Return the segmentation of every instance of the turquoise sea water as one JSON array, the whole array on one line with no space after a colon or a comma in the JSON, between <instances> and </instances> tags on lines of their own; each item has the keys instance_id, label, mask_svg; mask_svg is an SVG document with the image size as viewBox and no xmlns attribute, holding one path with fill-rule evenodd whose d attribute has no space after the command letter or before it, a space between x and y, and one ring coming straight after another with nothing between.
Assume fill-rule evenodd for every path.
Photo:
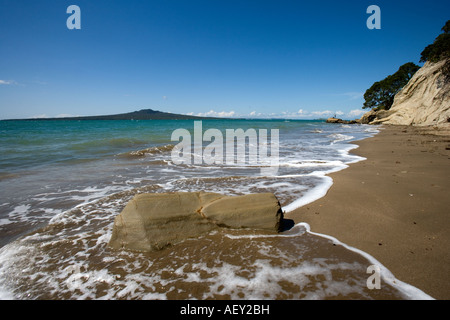
<instances>
[{"instance_id":1,"label":"turquoise sea water","mask_svg":"<svg viewBox=\"0 0 450 320\"><path fill-rule=\"evenodd\" d=\"M256 129L279 130L279 168L271 174L262 175L261 166L250 163L232 165L223 163L209 165L205 163L174 164L170 153L178 141L170 141L173 130L183 128L194 134L194 120L101 121L49 120L21 121L0 121L0 298L39 299L80 299L213 298L217 297L254 298L329 298L354 294L362 298L374 298L377 294L366 290L365 265L357 261L345 261L335 257L315 257L304 253L325 245L328 240L314 238L301 226L293 227L292 233L275 238L261 238L256 244L248 231L220 231L149 255L112 251L107 246L115 217L137 192L209 191L233 195L260 192L274 192L286 212L322 197L333 182L326 174L346 168L350 163L363 159L348 152L355 147L351 142L374 135L378 130L364 125L334 125L319 121L272 120L202 120L202 130L217 129L223 133L225 146L226 129ZM209 247L208 256L220 256L219 251L241 242L244 252L254 252L255 261L220 260L206 261L202 248ZM201 287L195 296L184 289L187 284ZM330 270L336 270L349 275L334 279ZM395 289L389 289L387 295L402 297ZM290 284L274 286L273 282ZM326 279L321 284L316 277ZM203 281L201 274L209 274ZM271 278L276 270L276 279Z\"/></svg>"},{"instance_id":2,"label":"turquoise sea water","mask_svg":"<svg viewBox=\"0 0 450 320\"><path fill-rule=\"evenodd\" d=\"M190 182L181 178L207 178L210 174L217 178L236 177L259 177L259 168L232 166L183 165L174 167L171 160L171 148L179 141L170 141L173 131L180 128L188 130L194 139L194 124L193 120L101 121L42 120L38 121L0 121L0 181L3 201L0 205L0 227L9 229L0 236L0 244L4 245L13 236L28 230L52 217L52 212L69 209L75 204L79 204L113 192L144 185L165 186L163 190L170 191L191 189ZM250 120L203 120L202 132L212 128L220 130L225 138L227 129L267 129L270 138L270 129L279 129L280 174L286 175L310 172L318 170L324 172L358 159L342 152L350 148L345 142L369 136L372 129L330 126L322 121ZM213 185L204 179L200 183L219 192L226 192L236 187L218 181ZM282 197L294 198L293 192L278 192ZM260 180L253 185L253 191L264 185ZM20 228L8 228L10 224L21 224ZM236 185L241 180L236 178Z\"/></svg>"}]
</instances>

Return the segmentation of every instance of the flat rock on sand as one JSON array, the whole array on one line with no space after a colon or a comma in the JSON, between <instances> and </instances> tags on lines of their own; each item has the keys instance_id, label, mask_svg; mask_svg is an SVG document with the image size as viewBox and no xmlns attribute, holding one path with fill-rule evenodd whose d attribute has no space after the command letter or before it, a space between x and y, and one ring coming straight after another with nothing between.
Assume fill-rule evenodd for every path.
<instances>
[{"instance_id":1,"label":"flat rock on sand","mask_svg":"<svg viewBox=\"0 0 450 320\"><path fill-rule=\"evenodd\" d=\"M271 193L252 194L240 196L225 196L217 193L197 192L179 192L173 193L140 194L135 196L115 219L113 230L109 246L115 249L125 249L137 251L148 251L156 249L160 249L188 238L196 237L215 228L221 227L262 229L276 232L280 231L282 218L281 206L277 198Z\"/></svg>"}]
</instances>

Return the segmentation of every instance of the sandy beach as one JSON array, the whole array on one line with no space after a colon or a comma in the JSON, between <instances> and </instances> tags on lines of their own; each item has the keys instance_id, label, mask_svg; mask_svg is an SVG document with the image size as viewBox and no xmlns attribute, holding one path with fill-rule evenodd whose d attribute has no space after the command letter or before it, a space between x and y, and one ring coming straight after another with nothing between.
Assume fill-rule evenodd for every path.
<instances>
[{"instance_id":1,"label":"sandy beach","mask_svg":"<svg viewBox=\"0 0 450 320\"><path fill-rule=\"evenodd\" d=\"M449 231L450 215L450 200L449 196L450 182L450 144L449 125L439 129L430 127L425 128L384 125L376 136L355 143L360 147L351 152L368 159L351 165L346 169L330 175L334 182L326 196L286 215L296 222L307 222L311 226L311 231L330 235L349 245L369 253L392 272L396 278L422 290L436 299L450 299L450 235Z\"/></svg>"}]
</instances>

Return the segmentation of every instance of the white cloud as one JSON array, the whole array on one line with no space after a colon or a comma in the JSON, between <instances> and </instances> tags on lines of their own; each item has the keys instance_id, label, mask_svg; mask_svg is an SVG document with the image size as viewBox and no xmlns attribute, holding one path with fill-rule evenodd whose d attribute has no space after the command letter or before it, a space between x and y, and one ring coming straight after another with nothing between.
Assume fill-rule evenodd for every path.
<instances>
[{"instance_id":1,"label":"white cloud","mask_svg":"<svg viewBox=\"0 0 450 320\"><path fill-rule=\"evenodd\" d=\"M17 82L13 80L0 80L0 85L17 85Z\"/></svg>"},{"instance_id":2,"label":"white cloud","mask_svg":"<svg viewBox=\"0 0 450 320\"><path fill-rule=\"evenodd\" d=\"M336 116L336 117L349 119L354 118L358 118L365 112L362 110L352 110L348 112L344 112L340 110L329 110L331 109L323 110L309 111L302 109L297 110L299 111L284 111L277 113L264 113L253 111L247 114L239 114L234 111L219 111L211 110L207 112L193 113L195 112L184 113L187 115L192 115L204 117L241 118L255 118L264 119L268 118L281 119L311 119L326 118Z\"/></svg>"},{"instance_id":3,"label":"white cloud","mask_svg":"<svg viewBox=\"0 0 450 320\"><path fill-rule=\"evenodd\" d=\"M324 110L322 111L312 111L307 115L314 118L315 117L323 118L326 117L339 117L345 114L345 113L339 110L339 111Z\"/></svg>"},{"instance_id":4,"label":"white cloud","mask_svg":"<svg viewBox=\"0 0 450 320\"><path fill-rule=\"evenodd\" d=\"M362 115L367 112L366 111L359 109L354 109L356 110L352 110L348 113L348 117L353 118L353 117L357 117L357 118L362 116Z\"/></svg>"},{"instance_id":5,"label":"white cloud","mask_svg":"<svg viewBox=\"0 0 450 320\"><path fill-rule=\"evenodd\" d=\"M285 111L278 113L258 113L254 111L247 115L241 116L243 115L235 115L237 116L259 118L269 118L290 119L313 119L329 117L336 115L338 117L345 115L345 113L339 110L339 111L324 110L322 111L314 111L310 112L303 109L300 109L296 112Z\"/></svg>"},{"instance_id":6,"label":"white cloud","mask_svg":"<svg viewBox=\"0 0 450 320\"><path fill-rule=\"evenodd\" d=\"M65 114L59 114L54 117L56 118L60 118L75 117L79 117L79 115Z\"/></svg>"},{"instance_id":7,"label":"white cloud","mask_svg":"<svg viewBox=\"0 0 450 320\"><path fill-rule=\"evenodd\" d=\"M37 115L30 117L33 119L40 119L49 118L49 116L45 114L39 114L41 115Z\"/></svg>"},{"instance_id":8,"label":"white cloud","mask_svg":"<svg viewBox=\"0 0 450 320\"><path fill-rule=\"evenodd\" d=\"M197 116L206 117L232 117L236 116L236 115L235 111L231 111L227 112L228 111L223 111L217 112L213 110L210 110L210 111L203 113L198 113Z\"/></svg>"},{"instance_id":9,"label":"white cloud","mask_svg":"<svg viewBox=\"0 0 450 320\"><path fill-rule=\"evenodd\" d=\"M317 116L321 117L334 115L334 112L329 110L324 110L326 111L314 111L309 114L312 114L310 115Z\"/></svg>"}]
</instances>

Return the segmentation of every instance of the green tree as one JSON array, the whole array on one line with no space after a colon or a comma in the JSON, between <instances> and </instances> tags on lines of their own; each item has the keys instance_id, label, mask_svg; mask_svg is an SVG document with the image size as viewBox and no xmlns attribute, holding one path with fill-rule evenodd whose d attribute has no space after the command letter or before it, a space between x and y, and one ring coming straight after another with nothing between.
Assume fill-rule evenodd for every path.
<instances>
[{"instance_id":1,"label":"green tree","mask_svg":"<svg viewBox=\"0 0 450 320\"><path fill-rule=\"evenodd\" d=\"M378 110L382 109L389 110L393 103L395 95L402 89L420 68L420 67L411 62L408 62L400 67L398 71L382 80L374 83L365 93L364 96L365 101L362 109L372 108L371 109L375 108Z\"/></svg>"},{"instance_id":2,"label":"green tree","mask_svg":"<svg viewBox=\"0 0 450 320\"><path fill-rule=\"evenodd\" d=\"M433 43L429 45L423 50L421 54L421 58L420 62L424 62L428 61L433 62L438 62L444 59L450 58L450 20L448 20L442 29L443 33L438 36Z\"/></svg>"}]
</instances>

